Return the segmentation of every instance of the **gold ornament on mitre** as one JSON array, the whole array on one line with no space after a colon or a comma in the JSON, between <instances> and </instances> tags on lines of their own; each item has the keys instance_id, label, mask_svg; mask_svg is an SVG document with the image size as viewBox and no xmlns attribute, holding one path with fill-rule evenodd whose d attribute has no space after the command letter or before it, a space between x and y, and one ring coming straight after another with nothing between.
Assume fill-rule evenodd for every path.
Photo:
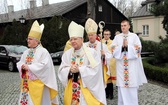
<instances>
[{"instance_id":1,"label":"gold ornament on mitre","mask_svg":"<svg viewBox=\"0 0 168 105\"><path fill-rule=\"evenodd\" d=\"M37 21L37 20L33 22L35 23L33 23L29 33L28 37L32 37L40 41L41 39L42 34L44 29L44 24L40 25L39 24Z\"/></svg>"},{"instance_id":2,"label":"gold ornament on mitre","mask_svg":"<svg viewBox=\"0 0 168 105\"><path fill-rule=\"evenodd\" d=\"M78 24L73 21L72 21L69 26L68 29L69 36L70 38L73 37L82 37L83 39L84 31L84 27Z\"/></svg>"},{"instance_id":3,"label":"gold ornament on mitre","mask_svg":"<svg viewBox=\"0 0 168 105\"><path fill-rule=\"evenodd\" d=\"M89 18L88 18L85 24L85 29L87 34L96 34L97 33L98 25L97 24L93 19Z\"/></svg>"}]
</instances>

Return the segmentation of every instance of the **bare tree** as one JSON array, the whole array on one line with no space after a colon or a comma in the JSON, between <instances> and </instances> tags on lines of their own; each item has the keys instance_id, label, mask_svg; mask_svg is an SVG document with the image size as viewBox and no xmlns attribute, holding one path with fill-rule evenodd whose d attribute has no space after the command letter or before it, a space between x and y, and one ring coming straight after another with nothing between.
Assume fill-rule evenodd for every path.
<instances>
[{"instance_id":1,"label":"bare tree","mask_svg":"<svg viewBox=\"0 0 168 105\"><path fill-rule=\"evenodd\" d=\"M124 15L126 11L129 4L128 5L128 0L118 0L118 8Z\"/></svg>"},{"instance_id":2,"label":"bare tree","mask_svg":"<svg viewBox=\"0 0 168 105\"><path fill-rule=\"evenodd\" d=\"M136 13L136 10L140 7L137 2L138 1L130 1L130 3L128 4L130 4L127 8L125 12L125 16L127 17L131 17L132 16L135 11Z\"/></svg>"},{"instance_id":3,"label":"bare tree","mask_svg":"<svg viewBox=\"0 0 168 105\"><path fill-rule=\"evenodd\" d=\"M87 0L87 15L88 19L89 17L95 20L95 8L96 0Z\"/></svg>"},{"instance_id":4,"label":"bare tree","mask_svg":"<svg viewBox=\"0 0 168 105\"><path fill-rule=\"evenodd\" d=\"M140 1L130 0L109 0L117 9L127 17L133 16L132 15L140 6Z\"/></svg>"},{"instance_id":5,"label":"bare tree","mask_svg":"<svg viewBox=\"0 0 168 105\"><path fill-rule=\"evenodd\" d=\"M7 10L8 3L7 5L7 0L2 0L0 4L0 14L2 14L7 13L8 9Z\"/></svg>"},{"instance_id":6,"label":"bare tree","mask_svg":"<svg viewBox=\"0 0 168 105\"><path fill-rule=\"evenodd\" d=\"M29 0L21 0L21 6L20 4L21 10L24 9L28 9L29 7Z\"/></svg>"},{"instance_id":7,"label":"bare tree","mask_svg":"<svg viewBox=\"0 0 168 105\"><path fill-rule=\"evenodd\" d=\"M128 4L129 0L110 0L111 3L112 1L112 3L120 12L124 14L126 10L127 6L128 8L129 2Z\"/></svg>"}]
</instances>

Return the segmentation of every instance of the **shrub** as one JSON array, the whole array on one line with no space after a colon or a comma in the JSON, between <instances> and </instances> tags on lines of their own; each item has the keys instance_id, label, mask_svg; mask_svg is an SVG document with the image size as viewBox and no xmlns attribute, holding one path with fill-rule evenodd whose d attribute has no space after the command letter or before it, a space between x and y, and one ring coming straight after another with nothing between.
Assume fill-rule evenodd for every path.
<instances>
[{"instance_id":1,"label":"shrub","mask_svg":"<svg viewBox=\"0 0 168 105\"><path fill-rule=\"evenodd\" d=\"M156 64L159 65L163 63L168 63L168 49L167 51L168 47L168 36L165 37L167 38L164 38L160 36L159 35L160 42L148 41L144 41L141 37L142 48L142 52L154 52L155 55L153 60L149 62L152 64Z\"/></svg>"},{"instance_id":2,"label":"shrub","mask_svg":"<svg viewBox=\"0 0 168 105\"><path fill-rule=\"evenodd\" d=\"M45 26L42 36L41 41L42 45L50 52L56 52L60 47L65 45L66 41L69 40L68 31L68 27L70 22L71 21L61 16L55 16L50 19L42 19L38 20L40 25L41 24L43 23ZM26 37L27 39L27 37L33 22L35 21L33 20L27 20L26 24L24 24L24 25L19 22L18 22L14 19L12 23L13 24L8 25L5 29L5 30L3 34L0 38L0 44L15 45L13 44L23 45L27 45Z\"/></svg>"},{"instance_id":3,"label":"shrub","mask_svg":"<svg viewBox=\"0 0 168 105\"><path fill-rule=\"evenodd\" d=\"M143 64L145 73L147 77L148 78L153 80L160 81L166 83L168 83L168 68L163 68L162 66L162 68L157 66L151 65L148 61L150 60L148 59L143 59Z\"/></svg>"},{"instance_id":4,"label":"shrub","mask_svg":"<svg viewBox=\"0 0 168 105\"><path fill-rule=\"evenodd\" d=\"M155 47L152 48L157 50L155 50L155 63L158 64L164 63L168 63L168 49L167 51L168 47L168 36L165 37L167 38L162 38L161 36L159 37L160 41Z\"/></svg>"},{"instance_id":5,"label":"shrub","mask_svg":"<svg viewBox=\"0 0 168 105\"><path fill-rule=\"evenodd\" d=\"M155 52L156 45L159 43L152 41L145 41L141 38L140 38L142 46L142 52Z\"/></svg>"}]
</instances>

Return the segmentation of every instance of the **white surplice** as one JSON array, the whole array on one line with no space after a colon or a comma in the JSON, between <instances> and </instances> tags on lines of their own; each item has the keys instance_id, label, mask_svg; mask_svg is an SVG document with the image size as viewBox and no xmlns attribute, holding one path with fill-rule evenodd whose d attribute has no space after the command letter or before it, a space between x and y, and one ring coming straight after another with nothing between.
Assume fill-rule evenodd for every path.
<instances>
[{"instance_id":1,"label":"white surplice","mask_svg":"<svg viewBox=\"0 0 168 105\"><path fill-rule=\"evenodd\" d=\"M97 52L100 57L101 57L101 48L102 46L104 53L105 51L105 56L106 62L109 66L110 60L112 56L111 52L109 51L107 46L106 46L103 42L101 46L101 42L100 42L96 40L94 44L95 44L96 47L94 48ZM89 47L89 45L92 43L88 42L85 42L85 45Z\"/></svg>"},{"instance_id":2,"label":"white surplice","mask_svg":"<svg viewBox=\"0 0 168 105\"><path fill-rule=\"evenodd\" d=\"M123 33L116 35L112 43L113 55L115 59L116 57L116 68L117 76L116 74L117 79L117 83L116 84L118 87L119 94L118 95L118 104L121 105L138 105L138 93L137 93L139 85L143 85L143 83L147 83L147 80L144 71L142 63L142 61L140 53L142 48L141 43L139 38L136 34L132 33L129 32L127 35L123 34ZM125 37L128 42L127 51L122 51L123 40ZM124 61L128 61L125 63L129 65L125 67L124 66ZM126 60L124 60L124 53L126 56ZM125 83L129 83L126 85L129 87L124 87L126 86ZM128 73L124 71L127 70L128 72ZM127 82L124 81L126 80ZM125 77L126 76L128 77Z\"/></svg>"},{"instance_id":3,"label":"white surplice","mask_svg":"<svg viewBox=\"0 0 168 105\"><path fill-rule=\"evenodd\" d=\"M92 47L93 48L97 51L97 52L100 58L101 58L101 51L102 47L105 54L105 61L107 65L108 71L105 73L110 76L110 60L112 57L112 55L110 51L109 51L107 46L106 46L103 42L101 46L101 42L100 42L96 40L95 43L91 44L96 46L94 47L96 48ZM85 45L88 47L90 47L91 43L89 42L85 42ZM106 83L105 86L106 88Z\"/></svg>"},{"instance_id":4,"label":"white surplice","mask_svg":"<svg viewBox=\"0 0 168 105\"><path fill-rule=\"evenodd\" d=\"M118 104L116 105L138 105L138 88L137 87L125 88L122 87L118 88Z\"/></svg>"},{"instance_id":5,"label":"white surplice","mask_svg":"<svg viewBox=\"0 0 168 105\"><path fill-rule=\"evenodd\" d=\"M29 80L33 81L34 80L38 80L38 79L45 85L44 87L42 99L42 105L52 105L51 103L59 104L58 101L58 95L52 100L50 100L50 97L49 88L54 90L58 92L56 77L55 73L55 69L50 55L46 49L39 45L39 46L35 48L34 53L32 64L28 64L29 70L28 69ZM23 54L20 60L17 64L17 67L19 71L21 78L22 73L21 70L21 66L26 63L26 58L28 54L31 49L27 49ZM28 96L28 105L34 105L31 98L30 93Z\"/></svg>"},{"instance_id":6,"label":"white surplice","mask_svg":"<svg viewBox=\"0 0 168 105\"><path fill-rule=\"evenodd\" d=\"M129 87L138 87L144 83L148 83L147 82L146 76L145 76L143 67L141 57L140 55L139 57L135 48L135 46L139 46L141 51L142 46L139 38L136 34L132 33L129 33L127 38L128 44L128 48L127 55L128 63L129 79ZM124 75L123 71L124 71L123 61L123 57L124 53L122 52L123 38L124 34L122 33L116 36L115 37L112 43L112 47L114 47L113 55L116 59L116 63L117 79L117 86L124 87Z\"/></svg>"},{"instance_id":7,"label":"white surplice","mask_svg":"<svg viewBox=\"0 0 168 105\"><path fill-rule=\"evenodd\" d=\"M79 66L80 78L81 78L83 87L88 89L91 93L97 100L105 105L106 105L106 103L105 92L103 83L102 72L100 68L101 64L101 60L97 53L94 49L88 48L88 52L90 52L93 57L96 61L97 62L97 66L93 68L92 68L86 54L84 52L83 61L82 65ZM64 53L62 57L62 61L58 71L58 76L64 87L66 87L68 82L68 76L70 72L70 68L72 64L71 65L72 60L72 56L74 52L74 48L71 48ZM80 99L80 105L87 105L83 95L84 93L81 92ZM80 49L83 50L83 47Z\"/></svg>"}]
</instances>

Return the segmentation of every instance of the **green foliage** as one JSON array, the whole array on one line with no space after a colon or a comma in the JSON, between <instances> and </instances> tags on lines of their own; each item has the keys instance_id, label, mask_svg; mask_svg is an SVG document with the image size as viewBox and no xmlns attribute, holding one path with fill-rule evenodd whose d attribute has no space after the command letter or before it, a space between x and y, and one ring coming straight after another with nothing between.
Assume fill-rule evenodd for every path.
<instances>
[{"instance_id":1,"label":"green foliage","mask_svg":"<svg viewBox=\"0 0 168 105\"><path fill-rule=\"evenodd\" d=\"M168 44L168 36L167 34L165 38L164 38L160 36L159 35L160 43L163 44Z\"/></svg>"},{"instance_id":2,"label":"green foliage","mask_svg":"<svg viewBox=\"0 0 168 105\"><path fill-rule=\"evenodd\" d=\"M150 60L148 59L144 59L143 60L143 64L146 76L148 77L146 78L152 79L157 81L161 81L165 83L168 83L168 68L165 68L152 65L149 63L148 64L148 60L150 61L151 59Z\"/></svg>"},{"instance_id":3,"label":"green foliage","mask_svg":"<svg viewBox=\"0 0 168 105\"><path fill-rule=\"evenodd\" d=\"M47 49L48 49L49 52L53 52L58 51L60 47L64 46L66 42L69 38L68 31L68 26L70 22L70 21L62 17L59 17L55 16L49 20L45 19L38 20L40 25L43 23L45 27L43 31L42 37L41 40L42 45ZM25 23L27 24L20 24L22 23L15 21L17 20L13 20L13 23L10 25L9 25L6 27L4 32L3 35L0 40L0 44L15 45L13 44L23 45L27 45L26 39L28 35L32 25L34 21L35 20L29 20Z\"/></svg>"},{"instance_id":4,"label":"green foliage","mask_svg":"<svg viewBox=\"0 0 168 105\"><path fill-rule=\"evenodd\" d=\"M168 47L168 44L161 44L159 48L156 50L158 50L155 54L155 58L159 60L158 64L159 63L163 63L168 62L168 54L167 56L168 52L168 49L167 51Z\"/></svg>"},{"instance_id":5,"label":"green foliage","mask_svg":"<svg viewBox=\"0 0 168 105\"><path fill-rule=\"evenodd\" d=\"M151 14L152 13L156 16L162 15L163 17L164 15L164 18L162 22L163 26L163 27L167 32L168 34L168 8L167 10L168 6L168 0L163 0L163 1L158 4L159 3L153 4L151 11L150 9Z\"/></svg>"},{"instance_id":6,"label":"green foliage","mask_svg":"<svg viewBox=\"0 0 168 105\"><path fill-rule=\"evenodd\" d=\"M50 53L51 52L54 52L58 50L59 50L60 47L64 46L66 42L69 38L68 32L68 28L70 21L62 17L58 17L56 16L54 17L48 21L43 23L45 23L45 28L43 34L42 40L41 40L44 47L48 49Z\"/></svg>"},{"instance_id":7,"label":"green foliage","mask_svg":"<svg viewBox=\"0 0 168 105\"><path fill-rule=\"evenodd\" d=\"M132 32L133 32L133 26L131 18L129 16L129 19L128 19L130 23L130 27L129 31Z\"/></svg>"},{"instance_id":8,"label":"green foliage","mask_svg":"<svg viewBox=\"0 0 168 105\"><path fill-rule=\"evenodd\" d=\"M69 40L68 29L68 28L70 21L68 19L61 17L56 16L52 17L50 20L42 19L39 21L40 26L43 23L45 27L43 31L42 37L41 40L42 45L50 52L55 52L59 50L60 48L60 47L64 46L67 40Z\"/></svg>"},{"instance_id":9,"label":"green foliage","mask_svg":"<svg viewBox=\"0 0 168 105\"><path fill-rule=\"evenodd\" d=\"M155 64L159 65L163 63L168 63L168 49L167 51L168 47L168 36L165 37L167 38L161 38L163 37L159 36L160 42L149 41L145 41L141 39L142 45L142 52L154 52L155 55L153 60L151 60L153 61L149 63L154 64L157 65Z\"/></svg>"},{"instance_id":10,"label":"green foliage","mask_svg":"<svg viewBox=\"0 0 168 105\"><path fill-rule=\"evenodd\" d=\"M24 35L23 31L19 31L22 30L23 30L24 27L14 19L12 25L8 25L5 29L5 30L0 42L2 42L0 44L10 44L8 45L14 44L12 45L17 44L24 44L24 42L22 42L26 40L23 40L23 36L24 38L23 34Z\"/></svg>"},{"instance_id":11,"label":"green foliage","mask_svg":"<svg viewBox=\"0 0 168 105\"><path fill-rule=\"evenodd\" d=\"M167 51L168 47L168 36L165 37L167 38L164 38L160 37L160 41L161 40L157 45L154 46L157 46L153 48L156 48L155 53L155 59L157 60L156 63L158 64L163 63L167 63L168 61L168 49Z\"/></svg>"},{"instance_id":12,"label":"green foliage","mask_svg":"<svg viewBox=\"0 0 168 105\"><path fill-rule=\"evenodd\" d=\"M158 43L153 41L147 40L149 41L145 41L141 38L140 38L142 46L142 52L155 52L155 50L157 46Z\"/></svg>"}]
</instances>

